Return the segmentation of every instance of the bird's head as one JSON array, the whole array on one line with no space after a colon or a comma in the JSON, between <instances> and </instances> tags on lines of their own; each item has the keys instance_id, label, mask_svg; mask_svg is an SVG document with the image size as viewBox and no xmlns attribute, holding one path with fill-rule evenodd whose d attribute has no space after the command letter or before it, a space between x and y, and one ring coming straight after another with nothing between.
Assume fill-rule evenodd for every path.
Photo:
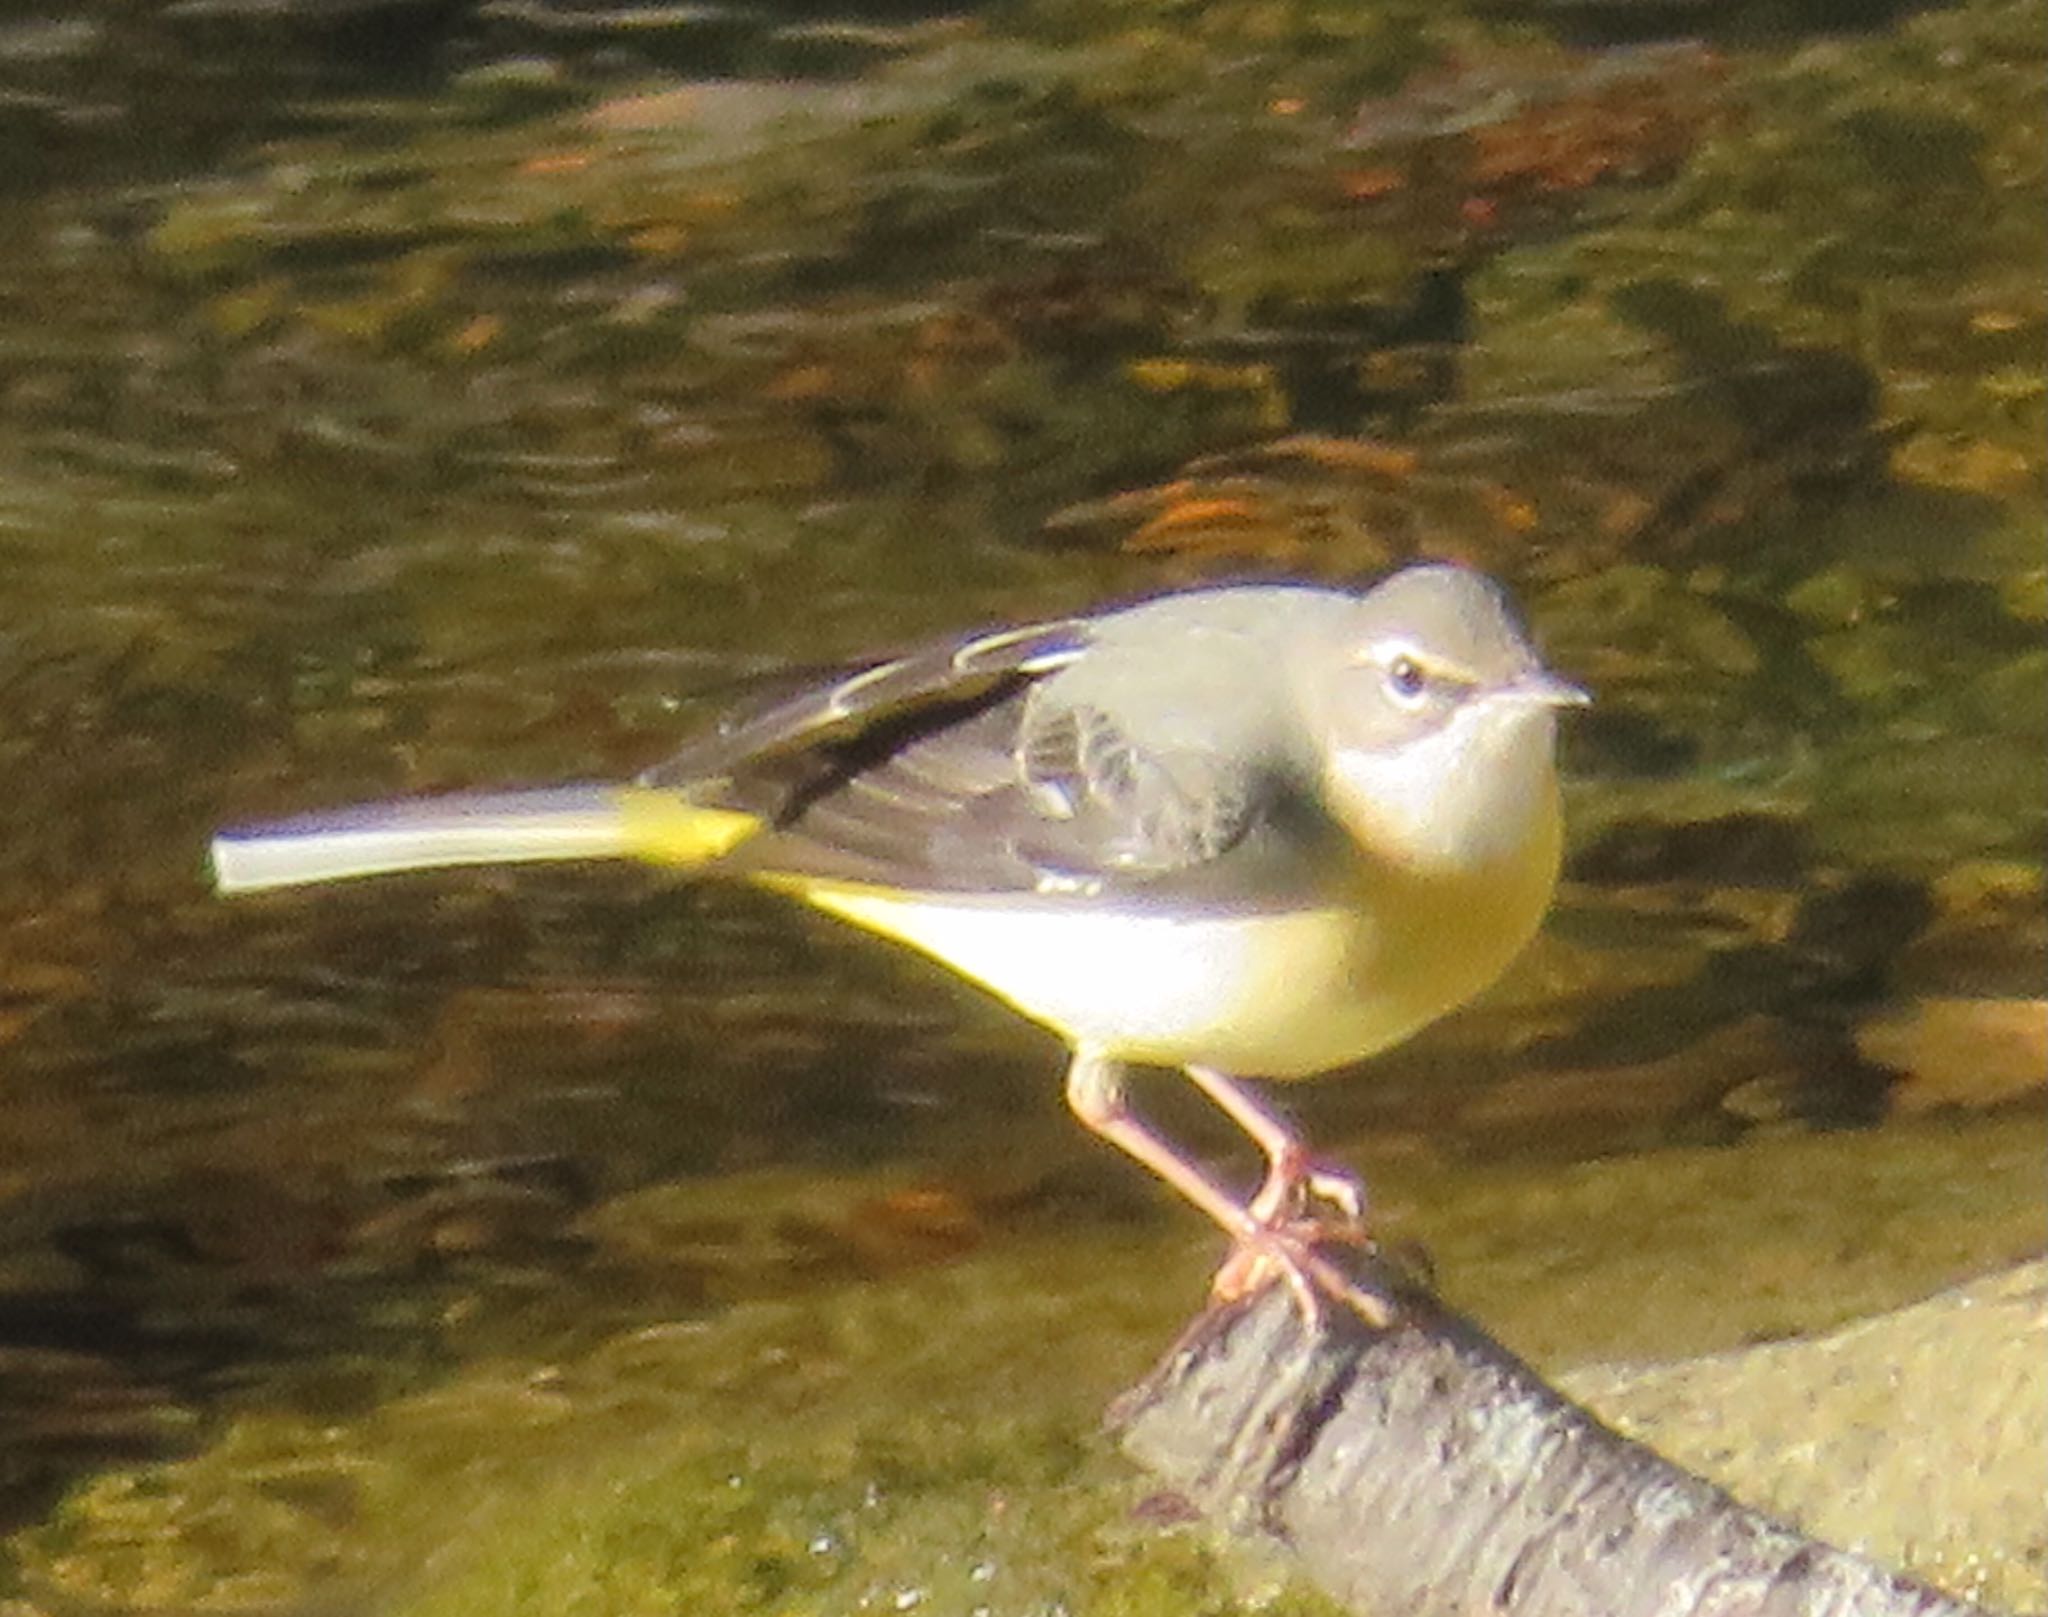
<instances>
[{"instance_id":1,"label":"bird's head","mask_svg":"<svg viewBox=\"0 0 2048 1617\"><path fill-rule=\"evenodd\" d=\"M1321 788L1332 813L1359 841L1384 859L1421 872L1474 873L1517 859L1540 836L1554 845L1556 833L1555 718L1558 708L1586 703L1584 691L1544 669L1499 588L1478 573L1449 565L1424 565L1401 571L1364 595L1335 642L1315 649L1319 669L1305 682L1322 764Z\"/></svg>"}]
</instances>

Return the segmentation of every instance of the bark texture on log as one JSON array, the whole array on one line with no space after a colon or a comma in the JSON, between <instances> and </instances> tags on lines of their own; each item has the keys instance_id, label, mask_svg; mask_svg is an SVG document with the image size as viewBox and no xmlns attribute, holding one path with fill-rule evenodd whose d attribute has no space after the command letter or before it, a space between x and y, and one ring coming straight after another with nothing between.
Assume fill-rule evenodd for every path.
<instances>
[{"instance_id":1,"label":"bark texture on log","mask_svg":"<svg viewBox=\"0 0 2048 1617\"><path fill-rule=\"evenodd\" d=\"M1743 1506L1719 1489L1605 1427L1467 1321L1363 1261L1367 1288L1396 1298L1395 1323L1383 1331L1335 1303L1312 1335L1284 1286L1207 1314L1113 1414L1127 1452L1207 1516L1278 1541L1310 1580L1356 1613L1389 1617L1982 1617L1983 1610L1819 1542Z\"/></svg>"}]
</instances>

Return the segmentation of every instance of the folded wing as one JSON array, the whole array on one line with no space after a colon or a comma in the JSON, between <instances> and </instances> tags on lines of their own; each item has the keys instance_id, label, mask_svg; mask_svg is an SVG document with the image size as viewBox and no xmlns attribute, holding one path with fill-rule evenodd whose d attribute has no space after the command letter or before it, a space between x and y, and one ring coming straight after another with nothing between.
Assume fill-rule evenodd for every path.
<instances>
[{"instance_id":1,"label":"folded wing","mask_svg":"<svg viewBox=\"0 0 2048 1617\"><path fill-rule=\"evenodd\" d=\"M1184 717L1203 692L1173 698L1160 674L1179 665L1174 646L1101 639L1081 620L965 640L875 667L733 722L644 779L667 782L697 801L759 813L773 829L735 853L735 864L760 873L948 893L1052 893L1083 897L1216 884L1224 892L1293 809L1288 779L1254 750L1188 744ZM1270 868L1249 888L1277 893ZM1107 664L1135 658L1129 678ZM1301 839L1270 837L1293 852ZM1085 660L1088 678L1071 677Z\"/></svg>"},{"instance_id":2,"label":"folded wing","mask_svg":"<svg viewBox=\"0 0 2048 1617\"><path fill-rule=\"evenodd\" d=\"M243 891L442 866L620 858L774 879L857 883L911 891L1093 895L1156 891L1279 894L1266 846L1300 858L1300 803L1268 760L1240 747L1190 745L1185 716L1205 700L1203 691L1177 692L1173 647L1099 637L1095 621L1075 618L953 639L743 707L633 784L470 794L358 807L221 833L212 850L220 888Z\"/></svg>"}]
</instances>

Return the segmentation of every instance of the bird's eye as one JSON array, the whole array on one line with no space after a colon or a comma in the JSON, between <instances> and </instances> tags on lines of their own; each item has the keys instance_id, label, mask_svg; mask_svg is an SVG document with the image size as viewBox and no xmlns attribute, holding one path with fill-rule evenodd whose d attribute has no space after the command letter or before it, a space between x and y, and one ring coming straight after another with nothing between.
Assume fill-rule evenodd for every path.
<instances>
[{"instance_id":1,"label":"bird's eye","mask_svg":"<svg viewBox=\"0 0 2048 1617\"><path fill-rule=\"evenodd\" d=\"M1395 697L1405 703L1417 702L1427 692L1429 681L1427 672L1413 657L1403 654L1392 659L1386 666L1386 678L1389 689Z\"/></svg>"}]
</instances>

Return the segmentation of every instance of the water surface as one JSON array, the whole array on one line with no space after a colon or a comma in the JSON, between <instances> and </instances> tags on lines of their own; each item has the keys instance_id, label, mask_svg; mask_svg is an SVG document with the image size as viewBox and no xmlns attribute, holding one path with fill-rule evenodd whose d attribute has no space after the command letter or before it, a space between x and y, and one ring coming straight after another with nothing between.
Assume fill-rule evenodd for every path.
<instances>
[{"instance_id":1,"label":"water surface","mask_svg":"<svg viewBox=\"0 0 2048 1617\"><path fill-rule=\"evenodd\" d=\"M991 1398L1045 1385L1028 1364L1047 1339L1090 1365L1011 1448L966 1417L903 1441L921 1487L980 1520L990 1488L1094 1494L1068 1456L1091 1410L1163 1345L1200 1294L1211 1238L1062 1118L1058 1050L924 964L760 896L624 872L471 873L227 905L207 893L210 830L229 820L406 791L622 775L654 761L762 672L1211 577L1358 579L1417 555L1455 556L1511 583L1555 662L1600 694L1569 740L1571 876L1545 940L1485 1003L1343 1082L1289 1091L1308 1128L1365 1167L1402 1236L1550 1363L1779 1335L1918 1293L2039 1248L2043 571L2040 5L1987 0L1837 30L1833 19L1736 11L1719 38L1668 38L1665 21L1613 7L1593 36L1431 6L1076 7L1045 0L964 15L654 8L571 20L538 7L111 8L0 28L12 223L0 242L0 1487L30 1600L291 1610L340 1590L404 1603L421 1542L342 1501L320 1445L414 1441L414 1416L484 1407L420 1441L485 1468L508 1415L558 1396L631 1410L619 1362L667 1332L731 1331L805 1394L760 1393L762 1418L888 1428L916 1378L882 1385L842 1341L872 1312L940 1358L970 1336ZM693 1519L593 1609L844 1609L859 1558L827 1558L838 1583L741 1576ZM1545 1190L1605 1162L1723 1167L1699 1227L1616 1215L1531 1224ZM856 1506L879 1465L870 1434L829 1481L750 1484L730 1552ZM1678 1298L1711 1251L1754 1293L1732 1333ZM1089 1562L1099 1514L1003 1541L1049 1569ZM1168 1083L1145 1099L1191 1139L1229 1138ZM1575 1269L1616 1278L1551 1309L1527 1301Z\"/></svg>"}]
</instances>

